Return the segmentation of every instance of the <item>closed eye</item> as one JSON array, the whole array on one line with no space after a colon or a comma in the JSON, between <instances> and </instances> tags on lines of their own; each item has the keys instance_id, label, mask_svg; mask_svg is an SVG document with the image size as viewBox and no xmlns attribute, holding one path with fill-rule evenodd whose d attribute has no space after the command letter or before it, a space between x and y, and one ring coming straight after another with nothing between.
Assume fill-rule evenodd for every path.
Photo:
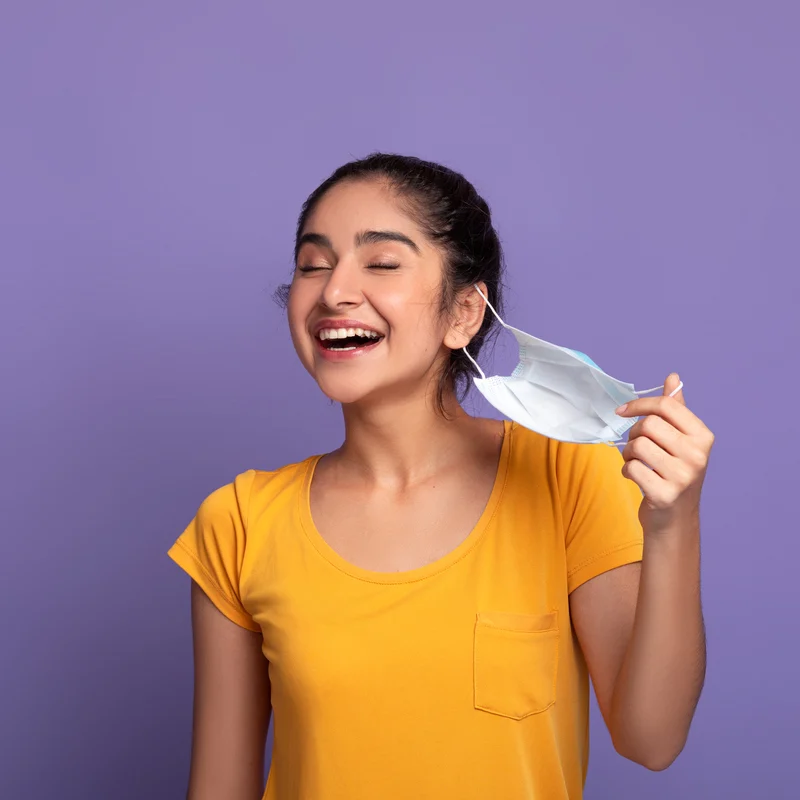
<instances>
[{"instance_id":1,"label":"closed eye","mask_svg":"<svg viewBox=\"0 0 800 800\"><path fill-rule=\"evenodd\" d=\"M391 263L372 263L367 265L367 268L378 270L397 270L400 265ZM332 267L308 265L306 266L300 266L297 268L300 273L309 273L321 271L330 270Z\"/></svg>"}]
</instances>

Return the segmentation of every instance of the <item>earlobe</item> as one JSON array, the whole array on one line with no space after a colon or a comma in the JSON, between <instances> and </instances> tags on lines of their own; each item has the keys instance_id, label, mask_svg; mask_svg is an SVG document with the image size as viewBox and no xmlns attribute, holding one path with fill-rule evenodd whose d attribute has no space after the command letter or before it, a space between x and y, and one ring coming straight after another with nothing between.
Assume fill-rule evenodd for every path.
<instances>
[{"instance_id":1,"label":"earlobe","mask_svg":"<svg viewBox=\"0 0 800 800\"><path fill-rule=\"evenodd\" d=\"M459 309L459 314L458 318L453 320L447 330L444 337L444 344L451 349L458 349L464 345L461 342L465 340L468 341L469 335L466 330L466 320L463 314L463 307Z\"/></svg>"},{"instance_id":2,"label":"earlobe","mask_svg":"<svg viewBox=\"0 0 800 800\"><path fill-rule=\"evenodd\" d=\"M485 310L485 304L481 296L478 284L465 290L457 299L458 318L451 325L444 338L444 344L451 349L458 350L468 345L481 327Z\"/></svg>"},{"instance_id":3,"label":"earlobe","mask_svg":"<svg viewBox=\"0 0 800 800\"><path fill-rule=\"evenodd\" d=\"M472 337L464 330L462 324L458 323L450 328L446 334L444 340L444 345L453 350L458 350L468 345Z\"/></svg>"}]
</instances>

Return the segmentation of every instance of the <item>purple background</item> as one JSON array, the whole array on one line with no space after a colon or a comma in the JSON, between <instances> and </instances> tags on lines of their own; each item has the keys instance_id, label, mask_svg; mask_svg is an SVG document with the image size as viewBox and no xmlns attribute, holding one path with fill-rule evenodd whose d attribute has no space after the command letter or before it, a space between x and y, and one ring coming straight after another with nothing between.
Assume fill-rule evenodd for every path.
<instances>
[{"instance_id":1,"label":"purple background","mask_svg":"<svg viewBox=\"0 0 800 800\"><path fill-rule=\"evenodd\" d=\"M188 769L192 685L188 580L164 555L207 493L249 467L271 468L336 446L342 434L339 411L327 403L296 361L282 315L269 294L290 273L293 227L302 199L340 163L377 149L421 155L463 170L489 200L508 253L508 321L547 339L586 351L610 373L647 389L677 369L685 381L687 402L718 436L704 494L704 593L710 652L707 684L686 751L669 771L653 775L615 755L596 712L587 798L795 798L800 716L797 681L798 283L798 15L795 3L441 3L208 3L171 0L124 2L6 3L0 26L0 320L2 460L2 688L0 796L9 800L182 798ZM512 343L501 340L494 367L513 365ZM470 407L488 413L480 397Z\"/></svg>"}]
</instances>

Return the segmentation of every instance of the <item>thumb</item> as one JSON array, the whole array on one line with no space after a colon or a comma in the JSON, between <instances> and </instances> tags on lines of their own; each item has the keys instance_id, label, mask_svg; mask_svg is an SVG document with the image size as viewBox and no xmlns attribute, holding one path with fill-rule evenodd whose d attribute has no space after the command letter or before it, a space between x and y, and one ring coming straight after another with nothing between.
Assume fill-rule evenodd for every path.
<instances>
[{"instance_id":1,"label":"thumb","mask_svg":"<svg viewBox=\"0 0 800 800\"><path fill-rule=\"evenodd\" d=\"M681 383L678 373L672 372L665 381L663 392L663 396L671 395ZM682 388L673 395L684 407L686 403L683 392L683 386Z\"/></svg>"}]
</instances>

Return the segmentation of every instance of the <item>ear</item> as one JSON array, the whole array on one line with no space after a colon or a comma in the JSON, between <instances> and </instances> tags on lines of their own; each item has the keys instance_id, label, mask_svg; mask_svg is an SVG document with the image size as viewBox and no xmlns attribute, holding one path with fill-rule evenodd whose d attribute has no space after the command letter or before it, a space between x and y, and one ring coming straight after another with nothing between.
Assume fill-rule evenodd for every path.
<instances>
[{"instance_id":1,"label":"ear","mask_svg":"<svg viewBox=\"0 0 800 800\"><path fill-rule=\"evenodd\" d=\"M467 346L480 328L482 324L486 310L486 304L473 285L458 293L451 313L452 321L445 335L444 345L453 350L457 350ZM489 293L484 282L478 282L477 285L485 296Z\"/></svg>"}]
</instances>

